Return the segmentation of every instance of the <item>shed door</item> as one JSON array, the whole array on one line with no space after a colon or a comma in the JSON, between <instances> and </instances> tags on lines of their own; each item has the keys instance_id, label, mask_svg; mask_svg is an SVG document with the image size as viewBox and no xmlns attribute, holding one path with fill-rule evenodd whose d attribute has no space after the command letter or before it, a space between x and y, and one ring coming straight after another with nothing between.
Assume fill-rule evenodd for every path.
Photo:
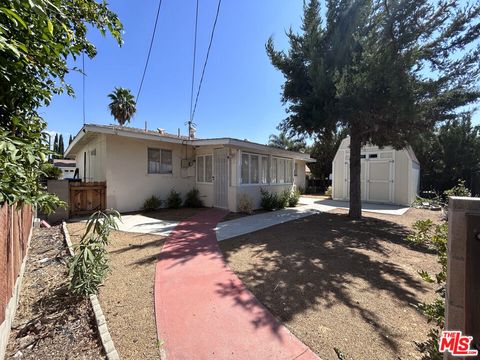
<instances>
[{"instance_id":1,"label":"shed door","mask_svg":"<svg viewBox=\"0 0 480 360\"><path fill-rule=\"evenodd\" d=\"M224 148L214 149L214 177L213 181L214 189L214 205L215 207L227 209L228 207L228 149Z\"/></svg>"},{"instance_id":2,"label":"shed door","mask_svg":"<svg viewBox=\"0 0 480 360\"><path fill-rule=\"evenodd\" d=\"M361 184L361 200L364 201L367 199L366 196L366 161L363 159L361 159L361 172L360 176ZM348 160L345 164L345 175L346 173L345 183L344 194L346 195L346 199L348 200L350 196L350 164Z\"/></svg>"},{"instance_id":3,"label":"shed door","mask_svg":"<svg viewBox=\"0 0 480 360\"><path fill-rule=\"evenodd\" d=\"M385 202L389 203L393 202L393 160L373 160L368 162L367 179L367 195L368 201L377 202Z\"/></svg>"}]
</instances>

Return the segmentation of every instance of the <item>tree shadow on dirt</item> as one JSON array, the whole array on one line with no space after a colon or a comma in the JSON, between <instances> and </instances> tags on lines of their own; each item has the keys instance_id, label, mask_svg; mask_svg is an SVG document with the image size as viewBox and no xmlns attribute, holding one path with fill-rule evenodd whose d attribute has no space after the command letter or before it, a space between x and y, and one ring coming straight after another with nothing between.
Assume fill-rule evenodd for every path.
<instances>
[{"instance_id":1,"label":"tree shadow on dirt","mask_svg":"<svg viewBox=\"0 0 480 360\"><path fill-rule=\"evenodd\" d=\"M407 228L392 222L369 218L354 222L342 214L323 213L236 238L221 242L220 246L227 260L240 249L249 248L248 267L235 272L257 298L281 321L288 322L296 316L318 305L327 310L332 307L341 304L360 316L364 323L375 331L383 343L394 352L398 352L399 346L391 329L383 324L382 316L362 304L362 299L352 295L352 288L361 283L369 291L381 293L387 292L395 297L398 302L411 306L419 303L418 294L426 292L425 285L419 276L405 270L395 259L398 255L389 243L412 249L405 239L409 232ZM218 294L232 298L239 304L243 304L229 284L219 284ZM254 326L271 326L269 316L256 318ZM427 252L427 249L417 248L416 251Z\"/></svg>"}]
</instances>

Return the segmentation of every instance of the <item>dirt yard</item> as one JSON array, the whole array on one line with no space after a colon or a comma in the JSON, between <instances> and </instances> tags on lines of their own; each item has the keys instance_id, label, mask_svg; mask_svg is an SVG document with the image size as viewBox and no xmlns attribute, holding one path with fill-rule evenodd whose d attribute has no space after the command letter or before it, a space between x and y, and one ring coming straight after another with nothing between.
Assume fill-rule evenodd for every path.
<instances>
[{"instance_id":1,"label":"dirt yard","mask_svg":"<svg viewBox=\"0 0 480 360\"><path fill-rule=\"evenodd\" d=\"M34 229L28 256L20 294L20 298L7 349L6 358L11 359L104 359L101 343L97 334L93 311L88 300L72 297L68 289L68 272L66 261L69 255L59 226L48 229Z\"/></svg>"},{"instance_id":2,"label":"dirt yard","mask_svg":"<svg viewBox=\"0 0 480 360\"><path fill-rule=\"evenodd\" d=\"M100 289L98 296L113 340L121 359L158 359L159 355L154 312L154 302L153 288L156 262L164 241L164 237L157 235L129 233L118 231L113 231L110 238L109 253L109 259L111 271L104 284ZM205 209L167 209L141 214L143 215L164 220L181 221ZM68 223L68 229L73 243L78 242L85 229L85 223Z\"/></svg>"},{"instance_id":3,"label":"dirt yard","mask_svg":"<svg viewBox=\"0 0 480 360\"><path fill-rule=\"evenodd\" d=\"M159 357L153 308L153 291L154 275L156 259L163 244L164 237L146 234L135 234L118 231L113 231L110 238L109 257L111 272L100 290L98 295L112 338L121 358L130 359L158 359ZM85 223L69 223L68 228L73 243L78 242L85 229Z\"/></svg>"},{"instance_id":4,"label":"dirt yard","mask_svg":"<svg viewBox=\"0 0 480 360\"><path fill-rule=\"evenodd\" d=\"M323 359L338 359L335 349L344 354L347 359L417 359L421 357L413 342L425 340L429 327L424 317L414 306L421 302L433 300L434 294L433 287L425 283L417 273L420 269L432 272L438 270L435 256L421 249L413 249L404 239L414 221L427 218L440 222L440 214L426 210L412 209L402 216L382 215L365 212L363 221L350 221L343 210L311 216L219 243L228 263L260 301L296 335Z\"/></svg>"}]
</instances>

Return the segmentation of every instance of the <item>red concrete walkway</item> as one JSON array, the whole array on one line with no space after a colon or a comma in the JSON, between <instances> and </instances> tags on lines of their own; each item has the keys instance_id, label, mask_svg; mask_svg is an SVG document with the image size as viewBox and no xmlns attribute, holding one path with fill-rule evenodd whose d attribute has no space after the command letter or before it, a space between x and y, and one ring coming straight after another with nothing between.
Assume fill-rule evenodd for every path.
<instances>
[{"instance_id":1,"label":"red concrete walkway","mask_svg":"<svg viewBox=\"0 0 480 360\"><path fill-rule=\"evenodd\" d=\"M225 215L224 211L213 209L201 213L179 224L166 240L156 267L155 284L155 310L158 336L168 359L302 359L319 359L316 355L275 319L245 287L239 279L226 264L217 243L214 228L220 219Z\"/></svg>"}]
</instances>

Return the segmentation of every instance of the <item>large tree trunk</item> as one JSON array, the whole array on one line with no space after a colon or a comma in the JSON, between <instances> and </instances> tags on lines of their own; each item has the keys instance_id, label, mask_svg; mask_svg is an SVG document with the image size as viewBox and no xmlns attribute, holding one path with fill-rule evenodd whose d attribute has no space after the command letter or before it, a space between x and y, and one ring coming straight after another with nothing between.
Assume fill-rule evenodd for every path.
<instances>
[{"instance_id":1,"label":"large tree trunk","mask_svg":"<svg viewBox=\"0 0 480 360\"><path fill-rule=\"evenodd\" d=\"M361 182L360 178L361 174L361 140L360 129L356 126L352 126L350 132L350 198L349 217L353 219L360 219L362 215L361 206Z\"/></svg>"}]
</instances>

